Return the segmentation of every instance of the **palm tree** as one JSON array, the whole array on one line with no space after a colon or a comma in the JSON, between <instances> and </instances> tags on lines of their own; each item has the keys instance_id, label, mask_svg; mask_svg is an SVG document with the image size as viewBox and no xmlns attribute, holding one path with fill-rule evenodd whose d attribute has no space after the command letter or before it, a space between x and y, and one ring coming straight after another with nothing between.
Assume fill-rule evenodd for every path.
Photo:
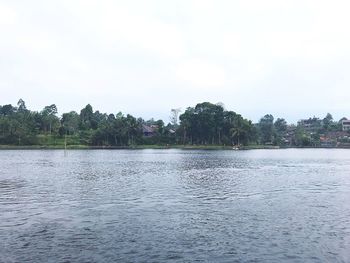
<instances>
[{"instance_id":1,"label":"palm tree","mask_svg":"<svg viewBox=\"0 0 350 263\"><path fill-rule=\"evenodd\" d=\"M236 137L237 137L237 144L239 147L240 143L240 137L242 134L243 132L244 134L244 129L242 127L238 126L231 128L230 131L231 136L232 140Z\"/></svg>"},{"instance_id":2,"label":"palm tree","mask_svg":"<svg viewBox=\"0 0 350 263\"><path fill-rule=\"evenodd\" d=\"M240 139L242 135L246 134L247 130L246 124L245 120L244 120L240 118L236 119L234 127L231 128L230 131L231 136L232 140L236 137L237 139L237 144L239 147L240 143Z\"/></svg>"}]
</instances>

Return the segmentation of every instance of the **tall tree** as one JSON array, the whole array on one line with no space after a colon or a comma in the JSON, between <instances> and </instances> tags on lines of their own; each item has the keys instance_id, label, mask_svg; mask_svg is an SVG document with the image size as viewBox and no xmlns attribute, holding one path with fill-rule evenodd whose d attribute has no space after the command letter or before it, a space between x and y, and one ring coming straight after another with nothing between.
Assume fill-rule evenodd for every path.
<instances>
[{"instance_id":1,"label":"tall tree","mask_svg":"<svg viewBox=\"0 0 350 263\"><path fill-rule=\"evenodd\" d=\"M74 111L70 111L72 112L62 114L61 123L61 124L64 129L64 134L72 135L78 131L79 127L79 121L80 121L78 113Z\"/></svg>"},{"instance_id":2,"label":"tall tree","mask_svg":"<svg viewBox=\"0 0 350 263\"><path fill-rule=\"evenodd\" d=\"M279 145L283 144L283 138L285 137L287 130L287 122L282 118L277 118L277 119L274 124L275 138L274 137L275 144Z\"/></svg>"},{"instance_id":3,"label":"tall tree","mask_svg":"<svg viewBox=\"0 0 350 263\"><path fill-rule=\"evenodd\" d=\"M20 112L25 112L27 110L24 100L20 99L19 100L17 104L18 108L19 113Z\"/></svg>"},{"instance_id":4,"label":"tall tree","mask_svg":"<svg viewBox=\"0 0 350 263\"><path fill-rule=\"evenodd\" d=\"M52 104L48 106L45 106L43 110L41 111L43 128L45 132L49 132L49 134L52 134L52 131L58 129L60 125L59 124L59 118L56 116L57 112L57 108L55 104Z\"/></svg>"},{"instance_id":5,"label":"tall tree","mask_svg":"<svg viewBox=\"0 0 350 263\"><path fill-rule=\"evenodd\" d=\"M274 117L270 114L266 114L265 116L261 118L259 122L260 138L262 143L272 143L274 138L273 139L274 131Z\"/></svg>"},{"instance_id":6,"label":"tall tree","mask_svg":"<svg viewBox=\"0 0 350 263\"><path fill-rule=\"evenodd\" d=\"M181 111L181 109L179 108L175 108L177 109L171 109L170 121L172 125L176 127L178 124L178 118L179 114Z\"/></svg>"},{"instance_id":7,"label":"tall tree","mask_svg":"<svg viewBox=\"0 0 350 263\"><path fill-rule=\"evenodd\" d=\"M91 123L93 119L93 110L91 105L89 104L88 104L81 110L80 115L80 127L81 129L86 130L91 129L92 127Z\"/></svg>"},{"instance_id":8,"label":"tall tree","mask_svg":"<svg viewBox=\"0 0 350 263\"><path fill-rule=\"evenodd\" d=\"M327 114L323 120L323 128L327 131L329 131L330 130L333 123L333 118L331 114L329 113L327 113Z\"/></svg>"}]
</instances>

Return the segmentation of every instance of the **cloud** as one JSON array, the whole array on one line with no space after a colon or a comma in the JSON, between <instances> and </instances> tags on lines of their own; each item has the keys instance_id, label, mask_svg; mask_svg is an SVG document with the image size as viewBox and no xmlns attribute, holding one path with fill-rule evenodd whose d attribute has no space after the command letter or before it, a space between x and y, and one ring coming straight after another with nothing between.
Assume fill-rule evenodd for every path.
<instances>
[{"instance_id":1,"label":"cloud","mask_svg":"<svg viewBox=\"0 0 350 263\"><path fill-rule=\"evenodd\" d=\"M120 1L104 0L18 1L2 0L0 6L0 79L1 103L17 102L20 93L29 105L33 102L40 108L54 98L61 111L77 110L88 102L104 111L114 110L119 107L128 111L138 110L140 116L151 106L155 116L168 112L167 107L185 107L202 100L224 102L228 109L244 110L256 120L267 107L270 112L286 109L286 118L295 114L294 108L303 109L306 116L316 108L328 107L333 104L345 111L350 111L346 101L350 79L346 76L350 65L350 17L348 13L350 2L343 0L336 0L331 3L325 0L265 0L216 1L212 0L145 1L139 0Z\"/></svg>"},{"instance_id":2,"label":"cloud","mask_svg":"<svg viewBox=\"0 0 350 263\"><path fill-rule=\"evenodd\" d=\"M88 30L90 34L92 33L96 42L100 45L112 49L117 46L122 42L136 49L141 49L141 51L148 52L152 55L157 55L166 57L175 58L183 56L186 51L182 35L176 25L163 22L152 17L146 16L142 13L136 14L133 10L117 1L109 1L86 0L82 1L65 1L66 8L72 11L79 19L79 26Z\"/></svg>"},{"instance_id":3,"label":"cloud","mask_svg":"<svg viewBox=\"0 0 350 263\"><path fill-rule=\"evenodd\" d=\"M15 24L17 20L17 15L16 11L9 7L0 3L0 28L3 27Z\"/></svg>"},{"instance_id":4,"label":"cloud","mask_svg":"<svg viewBox=\"0 0 350 263\"><path fill-rule=\"evenodd\" d=\"M192 86L202 88L218 88L224 86L226 82L226 74L224 69L218 65L210 63L204 60L196 59L192 59L184 62L178 65L176 71L176 75L178 80L186 82Z\"/></svg>"}]
</instances>

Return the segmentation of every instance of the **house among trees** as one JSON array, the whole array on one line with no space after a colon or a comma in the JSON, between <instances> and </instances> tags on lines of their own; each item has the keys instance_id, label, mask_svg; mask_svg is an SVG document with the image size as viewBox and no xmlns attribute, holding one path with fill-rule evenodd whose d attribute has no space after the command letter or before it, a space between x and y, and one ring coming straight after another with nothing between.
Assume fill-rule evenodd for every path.
<instances>
[{"instance_id":1,"label":"house among trees","mask_svg":"<svg viewBox=\"0 0 350 263\"><path fill-rule=\"evenodd\" d=\"M221 104L213 104L209 102L200 103L193 107L188 107L179 117L181 122L177 124L177 115L172 118L172 123L165 124L162 120L151 119L146 121L141 118L136 118L129 114L125 116L120 112L116 114L110 114L94 111L90 104L86 105L80 112L71 111L63 114L59 117L56 105L52 104L39 111L32 111L26 108L25 103L21 98L15 107L10 104L0 106L0 145L63 145L67 144L72 145L111 146L159 145L191 144L196 145L262 145L288 147L298 146L319 147L350 147L350 120L343 118L338 121L334 121L332 116L329 112L322 120L316 117L300 120L297 126L288 124L286 120L282 118L275 119L271 114L266 114L255 124L233 111L226 111Z\"/></svg>"},{"instance_id":2,"label":"house among trees","mask_svg":"<svg viewBox=\"0 0 350 263\"><path fill-rule=\"evenodd\" d=\"M341 123L342 125L342 130L345 131L350 131L350 120L344 119L343 119Z\"/></svg>"},{"instance_id":3,"label":"house among trees","mask_svg":"<svg viewBox=\"0 0 350 263\"><path fill-rule=\"evenodd\" d=\"M142 128L143 136L146 137L151 137L155 136L158 128L156 125L149 125L151 126L144 124L142 124Z\"/></svg>"},{"instance_id":4,"label":"house among trees","mask_svg":"<svg viewBox=\"0 0 350 263\"><path fill-rule=\"evenodd\" d=\"M327 136L320 136L320 146L323 147L333 147L335 146L337 141L336 140L331 138Z\"/></svg>"},{"instance_id":5,"label":"house among trees","mask_svg":"<svg viewBox=\"0 0 350 263\"><path fill-rule=\"evenodd\" d=\"M298 126L303 128L307 131L311 131L316 129L322 126L322 120L318 119L320 118L313 117L313 118L299 120L298 122Z\"/></svg>"}]
</instances>

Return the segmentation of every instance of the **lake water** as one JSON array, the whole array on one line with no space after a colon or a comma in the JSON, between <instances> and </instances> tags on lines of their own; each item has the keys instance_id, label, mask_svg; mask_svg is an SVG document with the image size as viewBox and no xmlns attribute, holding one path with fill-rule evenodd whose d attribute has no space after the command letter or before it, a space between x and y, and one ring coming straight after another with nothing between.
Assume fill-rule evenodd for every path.
<instances>
[{"instance_id":1,"label":"lake water","mask_svg":"<svg viewBox=\"0 0 350 263\"><path fill-rule=\"evenodd\" d=\"M326 149L289 149L284 150L216 151L170 150L70 150L65 157L63 150L0 150L0 262L350 262L350 150Z\"/></svg>"}]
</instances>

